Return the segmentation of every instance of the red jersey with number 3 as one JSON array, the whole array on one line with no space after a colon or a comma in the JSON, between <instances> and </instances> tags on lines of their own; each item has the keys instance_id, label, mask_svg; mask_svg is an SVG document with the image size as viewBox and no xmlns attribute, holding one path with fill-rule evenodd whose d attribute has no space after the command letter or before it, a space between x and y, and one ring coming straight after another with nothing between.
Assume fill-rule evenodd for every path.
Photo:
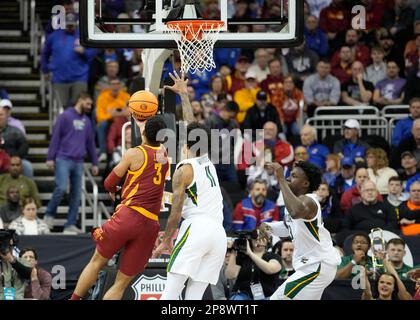
<instances>
[{"instance_id":1,"label":"red jersey with number 3","mask_svg":"<svg viewBox=\"0 0 420 320\"><path fill-rule=\"evenodd\" d=\"M167 174L169 166L167 153L163 146L158 147L154 147L146 145L141 145L136 147L143 152L144 158L144 163L138 170L134 171L128 170L121 194L121 204L122 204L135 210L146 216L151 214L156 215L160 213L162 198Z\"/></svg>"}]
</instances>

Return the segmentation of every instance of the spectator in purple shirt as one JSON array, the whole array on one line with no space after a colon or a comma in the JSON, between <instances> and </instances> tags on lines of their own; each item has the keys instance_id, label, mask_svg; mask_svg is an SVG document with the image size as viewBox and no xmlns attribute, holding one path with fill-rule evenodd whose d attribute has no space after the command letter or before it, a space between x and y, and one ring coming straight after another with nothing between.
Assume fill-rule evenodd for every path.
<instances>
[{"instance_id":1,"label":"spectator in purple shirt","mask_svg":"<svg viewBox=\"0 0 420 320\"><path fill-rule=\"evenodd\" d=\"M376 85L373 99L375 104L381 107L388 105L398 105L403 103L404 97L404 91L406 83L406 80L399 77L400 69L395 61L388 61L387 66L387 77L383 80L378 82Z\"/></svg>"},{"instance_id":2,"label":"spectator in purple shirt","mask_svg":"<svg viewBox=\"0 0 420 320\"><path fill-rule=\"evenodd\" d=\"M7 121L8 125L12 126L17 128L23 132L23 134L27 134L26 133L23 123L20 120L15 118L11 116L11 111L13 106L11 101L7 99L2 99L0 102L0 107L7 111L7 116L8 120Z\"/></svg>"},{"instance_id":3,"label":"spectator in purple shirt","mask_svg":"<svg viewBox=\"0 0 420 320\"><path fill-rule=\"evenodd\" d=\"M53 227L54 217L64 194L67 190L68 185L70 182L70 193L68 217L64 230L65 233L80 233L80 231L76 226L81 194L81 180L83 173L83 164L86 153L89 153L92 164L92 172L94 176L98 174L96 147L93 132L92 124L86 113L90 111L92 107L92 100L88 93L82 93L74 107L66 109L57 119L52 135L47 157L47 167L51 169L55 169L55 179L56 187L46 209L44 220L51 230Z\"/></svg>"}]
</instances>

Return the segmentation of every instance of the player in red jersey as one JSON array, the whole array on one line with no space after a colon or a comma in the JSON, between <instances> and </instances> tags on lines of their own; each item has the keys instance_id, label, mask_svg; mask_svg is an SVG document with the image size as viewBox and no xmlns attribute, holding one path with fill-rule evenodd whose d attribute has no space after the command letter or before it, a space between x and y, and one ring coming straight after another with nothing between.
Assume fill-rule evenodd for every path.
<instances>
[{"instance_id":1,"label":"player in red jersey","mask_svg":"<svg viewBox=\"0 0 420 320\"><path fill-rule=\"evenodd\" d=\"M103 300L116 300L121 298L126 288L135 276L144 270L151 255L160 227L158 220L164 188L166 175L169 166L166 151L156 139L158 132L167 127L161 116L154 116L146 121L142 135L142 145L127 150L119 164L114 168L105 181L104 185L114 200L118 184L123 176L127 174L121 193L121 202L117 207L112 217L99 228L94 229L92 234L96 244L96 249L92 258L81 274L71 300L78 300L82 299L95 282L99 272L120 249L124 248L115 282L113 286L105 293Z\"/></svg>"}]
</instances>

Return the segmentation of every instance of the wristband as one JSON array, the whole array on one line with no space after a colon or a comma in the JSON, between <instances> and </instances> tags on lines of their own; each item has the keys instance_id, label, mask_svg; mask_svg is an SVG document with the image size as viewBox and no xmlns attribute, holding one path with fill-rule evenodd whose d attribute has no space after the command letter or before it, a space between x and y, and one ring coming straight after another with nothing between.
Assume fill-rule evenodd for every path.
<instances>
[{"instance_id":1,"label":"wristband","mask_svg":"<svg viewBox=\"0 0 420 320\"><path fill-rule=\"evenodd\" d=\"M353 265L357 265L356 261L353 259L352 258L351 262Z\"/></svg>"},{"instance_id":2,"label":"wristband","mask_svg":"<svg viewBox=\"0 0 420 320\"><path fill-rule=\"evenodd\" d=\"M104 186L107 191L112 193L116 193L118 191L117 187L121 179L114 171L111 171L111 172L105 180L104 182Z\"/></svg>"}]
</instances>

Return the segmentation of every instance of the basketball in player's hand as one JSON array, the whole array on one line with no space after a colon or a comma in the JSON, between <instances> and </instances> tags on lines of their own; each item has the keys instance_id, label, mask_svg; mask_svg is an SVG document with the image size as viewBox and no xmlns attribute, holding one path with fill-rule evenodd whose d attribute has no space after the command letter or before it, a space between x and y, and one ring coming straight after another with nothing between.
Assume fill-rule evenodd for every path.
<instances>
[{"instance_id":1,"label":"basketball in player's hand","mask_svg":"<svg viewBox=\"0 0 420 320\"><path fill-rule=\"evenodd\" d=\"M131 96L128 104L130 113L136 120L140 121L144 121L153 116L157 113L158 107L158 99L154 94L150 92L145 90L141 90L136 92Z\"/></svg>"}]
</instances>

